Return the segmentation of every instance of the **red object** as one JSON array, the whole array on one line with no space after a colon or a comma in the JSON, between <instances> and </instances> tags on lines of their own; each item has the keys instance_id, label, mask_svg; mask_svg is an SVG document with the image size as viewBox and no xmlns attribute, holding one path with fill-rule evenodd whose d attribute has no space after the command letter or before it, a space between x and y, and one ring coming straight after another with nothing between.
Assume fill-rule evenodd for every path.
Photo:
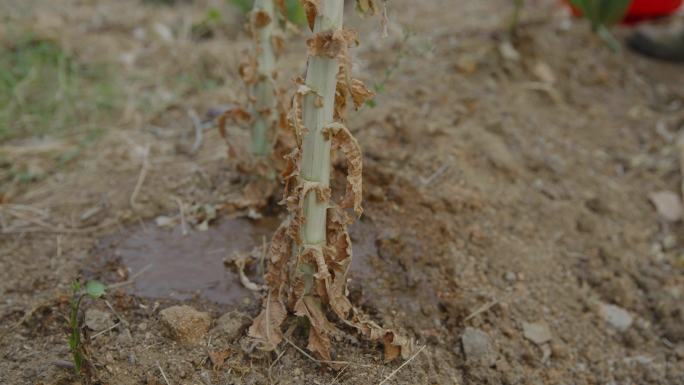
<instances>
[{"instance_id":1,"label":"red object","mask_svg":"<svg viewBox=\"0 0 684 385\"><path fill-rule=\"evenodd\" d=\"M623 20L624 23L632 23L648 19L658 18L672 14L681 6L684 0L634 0L630 5ZM574 16L580 16L581 14L577 8L571 6ZM564 0L565 3L569 5L568 0Z\"/></svg>"}]
</instances>

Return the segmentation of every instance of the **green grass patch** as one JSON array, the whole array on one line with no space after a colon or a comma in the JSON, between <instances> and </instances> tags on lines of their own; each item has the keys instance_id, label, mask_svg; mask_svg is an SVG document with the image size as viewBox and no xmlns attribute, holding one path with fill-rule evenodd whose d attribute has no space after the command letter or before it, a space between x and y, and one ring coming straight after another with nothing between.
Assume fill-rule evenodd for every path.
<instances>
[{"instance_id":1,"label":"green grass patch","mask_svg":"<svg viewBox=\"0 0 684 385\"><path fill-rule=\"evenodd\" d=\"M303 8L299 0L285 0L285 10L287 19L291 22L297 25L301 26L305 25L306 21L306 16ZM251 11L253 6L253 0L229 0L230 3L237 8L243 13L247 13Z\"/></svg>"},{"instance_id":2,"label":"green grass patch","mask_svg":"<svg viewBox=\"0 0 684 385\"><path fill-rule=\"evenodd\" d=\"M116 109L119 96L117 89L111 78L111 72L105 64L81 64L59 46L55 41L24 33L20 34L9 32L4 41L0 41L0 141L24 137L48 135L58 137L69 135L89 137L102 130L102 124L111 119Z\"/></svg>"}]
</instances>

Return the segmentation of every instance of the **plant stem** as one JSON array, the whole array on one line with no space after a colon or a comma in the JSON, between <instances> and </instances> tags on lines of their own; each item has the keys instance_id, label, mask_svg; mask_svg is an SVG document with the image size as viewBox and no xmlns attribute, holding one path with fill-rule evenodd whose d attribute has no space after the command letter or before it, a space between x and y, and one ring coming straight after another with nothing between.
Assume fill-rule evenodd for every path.
<instances>
[{"instance_id":1,"label":"plant stem","mask_svg":"<svg viewBox=\"0 0 684 385\"><path fill-rule=\"evenodd\" d=\"M305 136L302 143L301 178L306 181L319 183L321 187L325 188L329 187L330 172L331 167L330 162L331 141L325 137L322 131L325 126L332 123L335 92L339 67L339 60L318 56L309 56L306 78L306 85L315 92L304 96L302 116L304 124L308 131ZM311 192L305 197L304 208L304 216L305 220L301 232L301 237L304 245L320 245L326 242L326 212L329 202L319 202L315 193ZM320 10L316 17L314 27L314 33L331 30L337 30L342 28L344 5L344 0L322 0L320 6ZM316 102L317 97L322 99L322 105Z\"/></svg>"},{"instance_id":2,"label":"plant stem","mask_svg":"<svg viewBox=\"0 0 684 385\"><path fill-rule=\"evenodd\" d=\"M81 353L80 331L79 329L78 314L81 301L83 297L83 294L76 294L77 298L73 298L71 302L70 316L69 320L71 329L71 335L69 341L69 346L73 356L75 372L80 375L81 369L83 362L83 357Z\"/></svg>"},{"instance_id":3,"label":"plant stem","mask_svg":"<svg viewBox=\"0 0 684 385\"><path fill-rule=\"evenodd\" d=\"M253 103L251 113L255 117L251 133L250 152L257 157L261 157L269 155L271 148L270 134L276 119L276 98L274 86L273 72L275 68L275 56L272 38L273 29L276 23L273 0L255 0L254 4L253 13L264 12L270 17L270 22L258 29L252 19L252 32L254 36L257 64L257 73L258 79L252 90Z\"/></svg>"},{"instance_id":4,"label":"plant stem","mask_svg":"<svg viewBox=\"0 0 684 385\"><path fill-rule=\"evenodd\" d=\"M514 35L516 31L519 24L521 10L524 5L524 0L514 0L514 8L509 25L508 32L509 36Z\"/></svg>"}]
</instances>

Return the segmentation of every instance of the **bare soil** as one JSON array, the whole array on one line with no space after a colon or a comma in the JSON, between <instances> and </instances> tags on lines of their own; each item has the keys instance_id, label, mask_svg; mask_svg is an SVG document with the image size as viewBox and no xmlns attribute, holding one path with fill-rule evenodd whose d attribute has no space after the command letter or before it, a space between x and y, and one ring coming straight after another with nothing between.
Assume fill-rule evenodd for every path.
<instances>
[{"instance_id":1,"label":"bare soil","mask_svg":"<svg viewBox=\"0 0 684 385\"><path fill-rule=\"evenodd\" d=\"M376 20L361 20L350 11L349 24L360 31L361 45L353 51L358 76L373 85L393 68L374 106L351 114L349 125L364 149L364 216L351 230L357 258L350 283L350 298L378 322L415 338L420 352L384 384L684 384L684 226L660 218L647 196L663 189L681 195L681 173L675 138L684 125L684 67L650 61L627 52L613 53L580 21L571 19L555 1L529 1L513 44L516 54L506 47L505 25L511 11L509 1L394 1L390 2L390 36L383 40ZM220 209L241 196L246 177L229 166L225 145L214 128L206 130L198 153L189 151L196 137L188 109L201 114L245 98L236 65L249 40L240 29L240 15L223 1L197 0L161 5L133 0L101 1L16 1L10 14L15 24L56 41L82 62L111 62L125 97L117 120L102 122L106 132L69 163L56 166L53 152L71 144L68 138L24 138L1 144L16 164L41 168L45 177L4 187L0 246L0 384L72 384L80 380L55 362L69 360L66 330L70 282L80 276L115 284L134 278L132 283L110 290L105 301L88 301L83 307L109 313L118 325L92 339L89 350L101 384L377 384L405 362L383 363L381 347L352 335L334 343L335 360L347 362L338 368L319 364L288 343L272 354L249 350L243 333L233 340L212 331L196 346L176 342L159 322L159 310L181 303L210 314L213 320L236 309L253 318L259 311L260 297L242 287L237 276L222 263L233 252L260 246L283 213L273 200L258 212L232 212ZM304 36L290 36L279 80L284 88L304 69ZM223 22L209 38L192 38L189 26L203 18L209 5L221 10ZM205 231L189 220L183 236L180 211L189 218L208 205L219 209ZM609 303L627 311L633 322L621 330L607 321L600 309ZM465 328L477 329L487 335L481 356L466 356ZM550 340L523 333L530 324L549 329ZM306 338L296 331L291 342L303 349ZM170 227L156 225L162 216L175 220ZM217 364L210 358L227 351L225 362ZM246 133L235 130L234 141L244 141ZM258 267L249 273L258 282ZM618 27L618 38L629 32Z\"/></svg>"}]
</instances>

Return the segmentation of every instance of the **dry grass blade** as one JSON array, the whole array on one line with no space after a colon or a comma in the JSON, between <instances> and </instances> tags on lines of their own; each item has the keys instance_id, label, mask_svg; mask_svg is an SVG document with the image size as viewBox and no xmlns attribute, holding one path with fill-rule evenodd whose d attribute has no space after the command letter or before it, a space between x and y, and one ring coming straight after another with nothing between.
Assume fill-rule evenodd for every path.
<instances>
[{"instance_id":1,"label":"dry grass blade","mask_svg":"<svg viewBox=\"0 0 684 385\"><path fill-rule=\"evenodd\" d=\"M171 385L171 384L166 375L163 369L158 361L157 360L156 364L163 378L167 385Z\"/></svg>"},{"instance_id":2,"label":"dry grass blade","mask_svg":"<svg viewBox=\"0 0 684 385\"><path fill-rule=\"evenodd\" d=\"M284 340L302 354L310 360L318 364L346 365L361 367L372 367L372 365L363 364L346 361L328 360L320 360L315 358L299 347L291 341L286 337L284 337Z\"/></svg>"},{"instance_id":3,"label":"dry grass blade","mask_svg":"<svg viewBox=\"0 0 684 385\"><path fill-rule=\"evenodd\" d=\"M384 384L400 371L401 369L407 365L413 360L425 349L426 345L423 345L417 352L401 365L387 376L385 379L381 381L378 385L382 385Z\"/></svg>"}]
</instances>

